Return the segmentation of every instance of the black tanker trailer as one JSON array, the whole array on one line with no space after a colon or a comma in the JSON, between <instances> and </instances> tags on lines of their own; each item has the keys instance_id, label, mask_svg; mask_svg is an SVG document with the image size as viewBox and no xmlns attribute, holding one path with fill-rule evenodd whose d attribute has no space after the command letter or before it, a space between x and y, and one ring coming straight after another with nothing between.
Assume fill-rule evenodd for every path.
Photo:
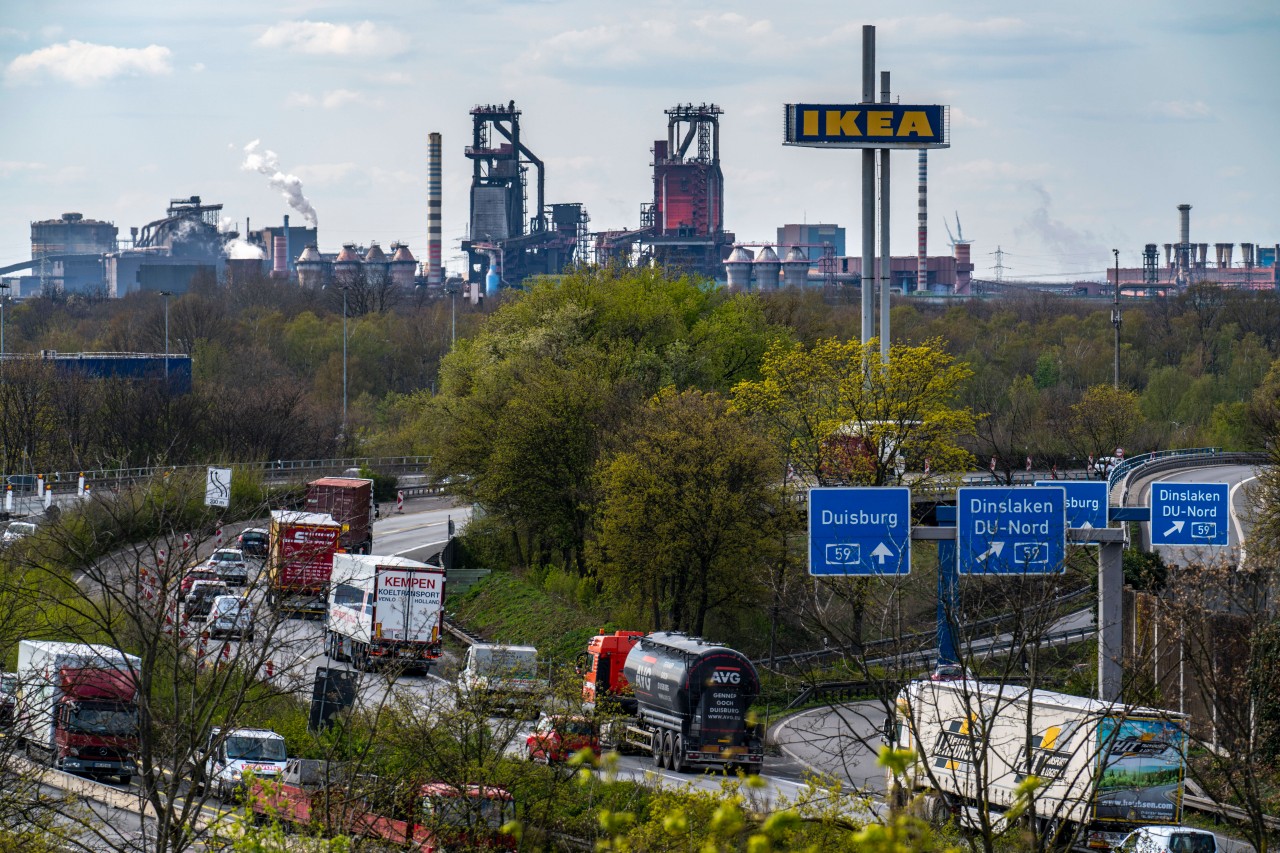
<instances>
[{"instance_id":1,"label":"black tanker trailer","mask_svg":"<svg viewBox=\"0 0 1280 853\"><path fill-rule=\"evenodd\" d=\"M763 760L763 727L747 721L748 710L760 691L759 677L752 663L736 650L679 633L661 632L645 635L628 651L623 671L636 700L635 717L621 727L622 737L615 739L650 752L655 765L682 772L690 766L740 766L749 774L759 773Z\"/></svg>"}]
</instances>

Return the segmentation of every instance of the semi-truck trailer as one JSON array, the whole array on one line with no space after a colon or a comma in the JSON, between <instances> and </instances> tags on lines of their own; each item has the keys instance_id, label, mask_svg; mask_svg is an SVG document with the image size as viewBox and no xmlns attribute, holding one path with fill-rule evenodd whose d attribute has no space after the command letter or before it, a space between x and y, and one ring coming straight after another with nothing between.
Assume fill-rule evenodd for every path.
<instances>
[{"instance_id":1,"label":"semi-truck trailer","mask_svg":"<svg viewBox=\"0 0 1280 853\"><path fill-rule=\"evenodd\" d=\"M727 647L675 632L661 632L638 636L637 631L599 635L588 645L589 665L584 677L584 695L600 712L605 696L615 696L627 718L606 723L602 729L602 745L637 748L650 752L654 765L680 772L695 766L741 767L749 774L760 773L764 758L763 727L748 721L749 707L759 694L760 684L755 666L742 654Z\"/></svg>"},{"instance_id":2,"label":"semi-truck trailer","mask_svg":"<svg viewBox=\"0 0 1280 853\"><path fill-rule=\"evenodd\" d=\"M373 483L372 479L349 477L324 477L308 483L305 498L306 512L331 515L341 528L341 549L348 553L371 554L373 549L373 525L375 514Z\"/></svg>"},{"instance_id":3,"label":"semi-truck trailer","mask_svg":"<svg viewBox=\"0 0 1280 853\"><path fill-rule=\"evenodd\" d=\"M114 776L126 784L137 771L138 723L136 674L141 660L108 646L65 642L21 640L19 644L13 731L23 742L30 757L60 769L100 778Z\"/></svg>"},{"instance_id":4,"label":"semi-truck trailer","mask_svg":"<svg viewBox=\"0 0 1280 853\"><path fill-rule=\"evenodd\" d=\"M331 515L288 510L276 510L271 513L269 532L269 552L267 560L268 587L267 594L269 603L279 611L289 613L323 613L326 607L333 557L340 548L341 526Z\"/></svg>"},{"instance_id":5,"label":"semi-truck trailer","mask_svg":"<svg viewBox=\"0 0 1280 853\"><path fill-rule=\"evenodd\" d=\"M903 782L903 794L922 797L928 817L940 823L954 817L965 826L981 827L983 809L992 828L1003 829L1002 815L1016 800L1016 789L1030 775L1042 780L1034 794L1037 831L1065 848L1069 842L1106 851L1139 825L1177 825L1181 820L1185 763L1185 717L1172 712L1123 705L1021 686L989 684L969 680L941 681L922 680L909 683L896 698L896 713L886 720L885 734L892 747L916 750L918 759Z\"/></svg>"},{"instance_id":6,"label":"semi-truck trailer","mask_svg":"<svg viewBox=\"0 0 1280 853\"><path fill-rule=\"evenodd\" d=\"M400 557L341 554L333 556L326 633L326 653L331 659L352 661L358 669L367 670L379 665L391 664L425 671L440 657L445 587L445 569Z\"/></svg>"},{"instance_id":7,"label":"semi-truck trailer","mask_svg":"<svg viewBox=\"0 0 1280 853\"><path fill-rule=\"evenodd\" d=\"M346 834L409 847L422 853L436 853L457 849L514 850L515 839L501 831L514 814L512 794L499 787L473 785L455 786L437 782L422 785L416 797L403 797L394 786L378 786L376 777L354 775L335 763L309 759L290 759L278 780L254 779L247 801L253 814L294 827L309 827L336 834Z\"/></svg>"}]
</instances>

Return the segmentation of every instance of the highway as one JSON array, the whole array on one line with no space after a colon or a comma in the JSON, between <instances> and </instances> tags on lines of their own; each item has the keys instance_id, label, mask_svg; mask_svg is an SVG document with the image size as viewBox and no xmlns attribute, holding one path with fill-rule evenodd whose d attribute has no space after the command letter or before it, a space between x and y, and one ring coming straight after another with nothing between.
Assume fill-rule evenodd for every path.
<instances>
[{"instance_id":1,"label":"highway","mask_svg":"<svg viewBox=\"0 0 1280 853\"><path fill-rule=\"evenodd\" d=\"M1254 498L1252 492L1257 482L1257 466L1234 464L1163 472L1155 476L1136 479L1130 490L1130 504L1140 506L1148 505L1152 482L1193 483L1226 483L1229 487L1232 519L1229 528L1229 548L1212 547L1156 546L1167 565L1186 565L1211 562L1224 559L1237 564L1244 556L1253 515ZM1149 548L1151 540L1149 525L1143 525L1144 545Z\"/></svg>"}]
</instances>

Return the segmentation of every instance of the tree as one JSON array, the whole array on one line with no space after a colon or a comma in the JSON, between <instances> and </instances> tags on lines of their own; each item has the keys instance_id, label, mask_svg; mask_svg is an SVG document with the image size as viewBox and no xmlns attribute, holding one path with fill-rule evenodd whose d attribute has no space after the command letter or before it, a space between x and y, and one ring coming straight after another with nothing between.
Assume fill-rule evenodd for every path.
<instances>
[{"instance_id":1,"label":"tree","mask_svg":"<svg viewBox=\"0 0 1280 853\"><path fill-rule=\"evenodd\" d=\"M760 380L745 380L734 387L735 406L752 417L775 445L786 455L797 474L821 485L847 480L864 485L883 485L894 481L900 454L911 470L923 470L927 459L932 476L952 474L972 468L972 457L958 441L974 432L975 418L970 410L955 405L959 387L973 372L944 352L938 340L916 346L898 345L891 348L887 365L880 362L878 340L862 344L826 338L809 348L777 342L765 353Z\"/></svg>"},{"instance_id":2,"label":"tree","mask_svg":"<svg viewBox=\"0 0 1280 853\"><path fill-rule=\"evenodd\" d=\"M1095 385L1086 391L1079 403L1072 406L1070 432L1081 455L1111 456L1116 448L1125 446L1141 434L1145 423L1136 393L1126 389L1117 389L1108 385Z\"/></svg>"},{"instance_id":3,"label":"tree","mask_svg":"<svg viewBox=\"0 0 1280 853\"><path fill-rule=\"evenodd\" d=\"M599 529L595 543L600 555L599 578L619 599L641 605L653 630L680 630L703 636L708 615L723 608L747 606L757 597L774 539L772 529L778 513L778 476L782 468L771 445L752 433L747 423L718 394L691 390L679 392L669 386L651 400L639 418L625 432L622 447L601 465Z\"/></svg>"}]
</instances>

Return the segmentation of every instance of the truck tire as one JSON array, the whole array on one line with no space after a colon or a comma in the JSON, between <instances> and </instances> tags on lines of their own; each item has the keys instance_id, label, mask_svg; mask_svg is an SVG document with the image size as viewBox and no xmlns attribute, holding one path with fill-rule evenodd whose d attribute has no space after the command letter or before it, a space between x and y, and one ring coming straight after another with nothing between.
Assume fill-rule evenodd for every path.
<instances>
[{"instance_id":1,"label":"truck tire","mask_svg":"<svg viewBox=\"0 0 1280 853\"><path fill-rule=\"evenodd\" d=\"M951 819L950 809L944 797L937 793L928 795L925 799L927 818L930 824L936 827L945 826Z\"/></svg>"},{"instance_id":2,"label":"truck tire","mask_svg":"<svg viewBox=\"0 0 1280 853\"><path fill-rule=\"evenodd\" d=\"M669 770L673 768L672 756L673 754L673 745L671 732L663 732L662 739L662 766Z\"/></svg>"},{"instance_id":3,"label":"truck tire","mask_svg":"<svg viewBox=\"0 0 1280 853\"><path fill-rule=\"evenodd\" d=\"M663 766L662 741L662 732L652 732L651 744L652 762L654 766L660 770Z\"/></svg>"},{"instance_id":4,"label":"truck tire","mask_svg":"<svg viewBox=\"0 0 1280 853\"><path fill-rule=\"evenodd\" d=\"M118 777L120 785L127 786L131 783L132 778L132 774L120 774Z\"/></svg>"},{"instance_id":5,"label":"truck tire","mask_svg":"<svg viewBox=\"0 0 1280 853\"><path fill-rule=\"evenodd\" d=\"M685 759L685 745L682 735L676 735L673 745L671 760L671 768L674 772L683 774L687 771L688 765Z\"/></svg>"}]
</instances>

